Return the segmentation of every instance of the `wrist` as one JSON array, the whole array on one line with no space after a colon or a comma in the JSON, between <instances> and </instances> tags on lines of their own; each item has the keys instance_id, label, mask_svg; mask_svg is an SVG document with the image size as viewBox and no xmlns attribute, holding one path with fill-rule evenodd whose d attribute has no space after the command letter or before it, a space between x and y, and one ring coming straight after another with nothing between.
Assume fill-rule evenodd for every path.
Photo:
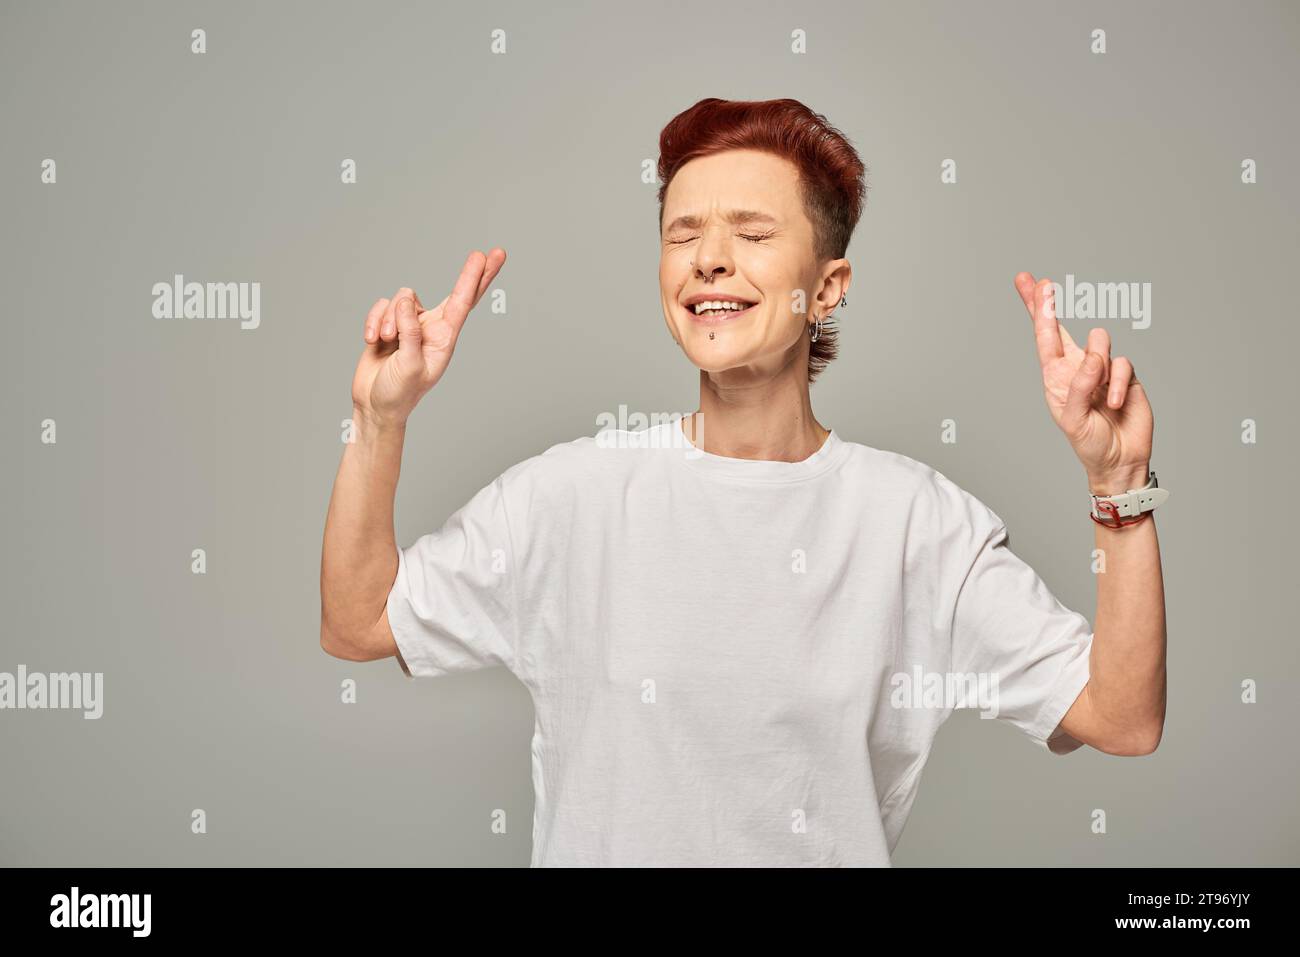
<instances>
[{"instance_id":1,"label":"wrist","mask_svg":"<svg viewBox=\"0 0 1300 957\"><path fill-rule=\"evenodd\" d=\"M1150 475L1149 462L1139 466L1129 467L1114 471L1101 473L1088 472L1088 485L1090 493L1096 495L1119 495L1130 490L1143 488L1147 484Z\"/></svg>"},{"instance_id":2,"label":"wrist","mask_svg":"<svg viewBox=\"0 0 1300 957\"><path fill-rule=\"evenodd\" d=\"M365 440L374 438L399 437L403 436L406 428L406 419L379 414L372 410L354 405L352 418L356 429L358 440Z\"/></svg>"}]
</instances>

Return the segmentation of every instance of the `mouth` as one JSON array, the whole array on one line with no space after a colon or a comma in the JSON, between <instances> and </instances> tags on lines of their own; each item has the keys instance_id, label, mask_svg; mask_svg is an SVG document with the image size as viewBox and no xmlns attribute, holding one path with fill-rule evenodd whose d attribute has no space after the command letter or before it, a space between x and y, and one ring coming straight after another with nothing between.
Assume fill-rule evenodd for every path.
<instances>
[{"instance_id":1,"label":"mouth","mask_svg":"<svg viewBox=\"0 0 1300 957\"><path fill-rule=\"evenodd\" d=\"M724 297L718 299L702 301L688 304L683 307L691 320L702 325L718 325L732 322L745 317L756 307L757 303Z\"/></svg>"}]
</instances>

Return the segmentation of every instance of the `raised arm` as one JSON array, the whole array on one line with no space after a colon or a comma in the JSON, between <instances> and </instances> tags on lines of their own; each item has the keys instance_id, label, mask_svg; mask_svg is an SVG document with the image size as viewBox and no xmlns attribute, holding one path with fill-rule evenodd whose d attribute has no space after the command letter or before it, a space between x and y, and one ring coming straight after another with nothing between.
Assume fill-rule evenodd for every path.
<instances>
[{"instance_id":1,"label":"raised arm","mask_svg":"<svg viewBox=\"0 0 1300 957\"><path fill-rule=\"evenodd\" d=\"M1161 738L1166 708L1166 622L1163 578L1153 512L1132 527L1095 527L1095 543L1105 556L1105 573L1097 575L1098 593L1088 684L1060 723L1060 731L1105 753L1133 756L1154 752ZM1057 319L1052 283L1021 272L1014 281L1032 320L1048 408L1085 468L1091 493L1102 495L1119 493L1146 485L1152 448L1154 419L1144 386L1135 379L1132 363L1125 357L1110 358L1110 338L1104 327L1090 330L1085 349L1080 349Z\"/></svg>"},{"instance_id":2,"label":"raised arm","mask_svg":"<svg viewBox=\"0 0 1300 957\"><path fill-rule=\"evenodd\" d=\"M356 368L352 388L355 440L345 446L330 500L324 531L321 567L321 647L337 658L362 661L393 656L398 651L387 619L386 602L398 572L393 514L407 420L422 397L438 382L447 367L465 319L496 276L505 260L505 252L497 247L485 256L477 250L469 255L452 292L434 308L426 311L413 290L403 287L390 299L379 299L370 310L364 325L365 348Z\"/></svg>"}]
</instances>

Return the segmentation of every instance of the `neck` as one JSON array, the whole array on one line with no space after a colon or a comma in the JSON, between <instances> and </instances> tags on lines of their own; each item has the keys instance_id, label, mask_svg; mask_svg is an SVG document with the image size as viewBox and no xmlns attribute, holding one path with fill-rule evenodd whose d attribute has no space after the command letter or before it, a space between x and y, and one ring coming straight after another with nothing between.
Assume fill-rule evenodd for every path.
<instances>
[{"instance_id":1,"label":"neck","mask_svg":"<svg viewBox=\"0 0 1300 957\"><path fill-rule=\"evenodd\" d=\"M712 454L734 458L797 462L806 459L822 447L829 433L815 418L811 406L805 358L803 365L793 361L777 375L759 380L751 378L733 379L731 373L713 374L700 372L700 410L682 422L683 430L695 445Z\"/></svg>"}]
</instances>

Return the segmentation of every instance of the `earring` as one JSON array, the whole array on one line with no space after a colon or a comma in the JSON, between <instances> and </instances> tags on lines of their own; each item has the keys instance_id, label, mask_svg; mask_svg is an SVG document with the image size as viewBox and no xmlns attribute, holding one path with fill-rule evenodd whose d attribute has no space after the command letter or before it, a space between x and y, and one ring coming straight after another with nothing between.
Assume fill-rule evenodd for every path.
<instances>
[{"instance_id":1,"label":"earring","mask_svg":"<svg viewBox=\"0 0 1300 957\"><path fill-rule=\"evenodd\" d=\"M814 323L809 328L810 340L814 342L818 341L822 332L823 323L821 317L817 316Z\"/></svg>"},{"instance_id":2,"label":"earring","mask_svg":"<svg viewBox=\"0 0 1300 957\"><path fill-rule=\"evenodd\" d=\"M841 307L847 307L847 294L843 295L840 303Z\"/></svg>"}]
</instances>

